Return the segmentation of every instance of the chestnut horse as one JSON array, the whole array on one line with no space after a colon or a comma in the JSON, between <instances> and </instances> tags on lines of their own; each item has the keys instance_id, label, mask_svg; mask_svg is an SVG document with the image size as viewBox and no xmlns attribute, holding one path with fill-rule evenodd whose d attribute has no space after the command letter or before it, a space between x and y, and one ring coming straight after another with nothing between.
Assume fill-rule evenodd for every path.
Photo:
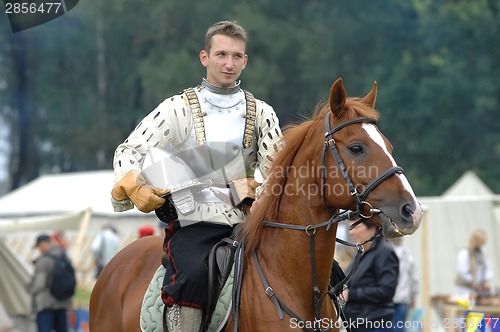
<instances>
[{"instance_id":1,"label":"chestnut horse","mask_svg":"<svg viewBox=\"0 0 500 332\"><path fill-rule=\"evenodd\" d=\"M283 148L276 156L259 200L254 205L245 226L242 281L237 314L230 317L225 329L232 332L236 321L238 331L258 331L327 330L334 326L336 315L332 301L323 301L328 290L335 249L337 222L350 218L364 217L381 226L385 236L392 237L413 233L418 227L422 216L422 210L407 179L391 155L392 146L376 127L377 113L374 108L377 90L376 83L364 98L347 98L342 80L338 79L331 87L329 102L319 106L312 119L285 129ZM144 293L163 256L161 237L146 237L136 241L118 253L101 274L92 292L90 304L90 327L92 332L109 331L140 331L139 322L140 309Z\"/></svg>"}]
</instances>

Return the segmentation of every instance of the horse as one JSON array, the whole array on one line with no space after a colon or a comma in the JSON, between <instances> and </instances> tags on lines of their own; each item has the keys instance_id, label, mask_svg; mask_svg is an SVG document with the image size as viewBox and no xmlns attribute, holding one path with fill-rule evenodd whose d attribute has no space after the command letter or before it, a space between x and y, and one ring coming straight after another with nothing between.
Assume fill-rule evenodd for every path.
<instances>
[{"instance_id":1,"label":"horse","mask_svg":"<svg viewBox=\"0 0 500 332\"><path fill-rule=\"evenodd\" d=\"M254 203L243 227L242 274L238 303L233 300L233 312L225 326L225 331L290 331L299 328L309 331L336 329L337 315L332 301L324 300L328 292L335 251L337 224L343 220L359 218L368 219L382 229L383 235L389 238L412 234L419 226L423 213L409 182L392 156L392 145L376 126L379 114L374 108L377 92L376 81L365 98L347 97L343 82L340 77L331 86L329 100L318 105L310 119L284 129L282 145L275 157L259 198ZM163 253L161 237L152 236L139 239L120 251L106 266L96 283L90 298L90 330L94 332L105 331L140 331L139 316L143 296L153 275L160 264Z\"/></svg>"}]
</instances>

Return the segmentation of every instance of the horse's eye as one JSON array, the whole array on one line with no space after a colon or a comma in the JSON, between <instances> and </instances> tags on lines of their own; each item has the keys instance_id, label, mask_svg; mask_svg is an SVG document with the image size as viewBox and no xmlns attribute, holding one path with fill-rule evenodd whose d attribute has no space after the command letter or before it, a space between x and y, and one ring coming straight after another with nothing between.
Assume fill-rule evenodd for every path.
<instances>
[{"instance_id":1,"label":"horse's eye","mask_svg":"<svg viewBox=\"0 0 500 332\"><path fill-rule=\"evenodd\" d=\"M350 149L351 153L355 154L359 154L363 153L363 147L361 145L357 144L349 146L349 151Z\"/></svg>"}]
</instances>

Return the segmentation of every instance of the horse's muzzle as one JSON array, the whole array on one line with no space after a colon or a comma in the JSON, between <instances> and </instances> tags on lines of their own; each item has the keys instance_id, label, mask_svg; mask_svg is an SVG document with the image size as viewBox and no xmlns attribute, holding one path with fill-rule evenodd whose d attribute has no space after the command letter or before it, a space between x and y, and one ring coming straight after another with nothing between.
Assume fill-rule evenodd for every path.
<instances>
[{"instance_id":1,"label":"horse's muzzle","mask_svg":"<svg viewBox=\"0 0 500 332\"><path fill-rule=\"evenodd\" d=\"M390 238L413 234L420 225L421 220L423 216L423 210L420 204L417 202L412 203L406 202L400 206L398 212L396 209L388 207L386 208L382 207L378 209L382 212L378 215L381 221L384 235L389 238Z\"/></svg>"}]
</instances>

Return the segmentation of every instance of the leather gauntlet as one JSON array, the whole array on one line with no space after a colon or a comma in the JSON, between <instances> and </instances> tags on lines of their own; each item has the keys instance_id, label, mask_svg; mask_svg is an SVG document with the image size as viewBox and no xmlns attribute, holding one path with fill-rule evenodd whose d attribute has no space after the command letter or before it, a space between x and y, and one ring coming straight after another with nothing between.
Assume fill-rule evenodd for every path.
<instances>
[{"instance_id":1,"label":"leather gauntlet","mask_svg":"<svg viewBox=\"0 0 500 332\"><path fill-rule=\"evenodd\" d=\"M111 194L114 199L120 201L130 199L139 210L143 212L148 213L160 207L165 203L165 199L161 197L169 193L169 190L163 189L148 185L142 175L136 171L130 171L121 178L115 185L112 190Z\"/></svg>"},{"instance_id":2,"label":"leather gauntlet","mask_svg":"<svg viewBox=\"0 0 500 332\"><path fill-rule=\"evenodd\" d=\"M256 188L262 184L258 182L251 178L243 178L241 179L235 180L229 183L230 193L231 200L234 206L241 209L246 212L252 204L256 197Z\"/></svg>"}]
</instances>

